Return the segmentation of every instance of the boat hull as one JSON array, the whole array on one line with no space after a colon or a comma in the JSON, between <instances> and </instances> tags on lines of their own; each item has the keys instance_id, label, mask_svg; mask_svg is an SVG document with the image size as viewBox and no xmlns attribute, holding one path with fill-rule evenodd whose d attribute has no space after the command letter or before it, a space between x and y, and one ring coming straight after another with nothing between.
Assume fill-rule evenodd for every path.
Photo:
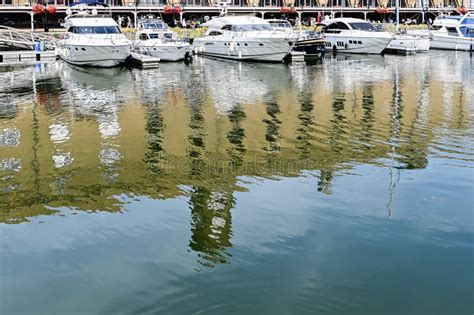
<instances>
[{"instance_id":1,"label":"boat hull","mask_svg":"<svg viewBox=\"0 0 474 315\"><path fill-rule=\"evenodd\" d=\"M452 50L469 51L474 51L474 38L465 37L459 36L450 36L447 32L443 31L436 31L422 30L416 31L409 31L409 34L427 36L431 36L431 40L430 49Z\"/></svg>"},{"instance_id":2,"label":"boat hull","mask_svg":"<svg viewBox=\"0 0 474 315\"><path fill-rule=\"evenodd\" d=\"M110 46L106 45L92 45L68 43L67 42L58 44L57 55L65 61L74 65L82 66L105 67L112 67L124 63L130 55L130 45L127 44Z\"/></svg>"},{"instance_id":3,"label":"boat hull","mask_svg":"<svg viewBox=\"0 0 474 315\"><path fill-rule=\"evenodd\" d=\"M346 53L363 54L381 54L388 45L393 38L390 36L379 36L381 37L371 36L352 35L348 34L346 35L340 34L325 34L326 48L331 49L336 52Z\"/></svg>"},{"instance_id":4,"label":"boat hull","mask_svg":"<svg viewBox=\"0 0 474 315\"><path fill-rule=\"evenodd\" d=\"M326 49L326 47L324 39L309 39L305 40L297 41L293 48L293 51L300 52L304 52L306 56L312 57L316 56L319 57L323 57L325 53Z\"/></svg>"},{"instance_id":5,"label":"boat hull","mask_svg":"<svg viewBox=\"0 0 474 315\"><path fill-rule=\"evenodd\" d=\"M252 61L273 62L281 62L288 54L288 52L284 53L261 54L255 55L245 55L240 57L238 56L208 52L198 52L199 55L216 58L220 58L232 60Z\"/></svg>"},{"instance_id":6,"label":"boat hull","mask_svg":"<svg viewBox=\"0 0 474 315\"><path fill-rule=\"evenodd\" d=\"M156 58L160 58L160 61L167 61L174 62L184 60L186 56L186 54L190 48L190 44L181 44L177 45L169 44L144 45L138 44L133 47L137 50L136 51Z\"/></svg>"},{"instance_id":7,"label":"boat hull","mask_svg":"<svg viewBox=\"0 0 474 315\"><path fill-rule=\"evenodd\" d=\"M410 35L397 35L389 44L386 49L386 51L400 53L407 53L426 52L430 49L430 39L427 37L416 36Z\"/></svg>"},{"instance_id":8,"label":"boat hull","mask_svg":"<svg viewBox=\"0 0 474 315\"><path fill-rule=\"evenodd\" d=\"M193 47L194 52L201 55L227 59L238 60L274 62L281 62L289 53L292 47L288 38L231 38L227 38L199 38L194 40Z\"/></svg>"},{"instance_id":9,"label":"boat hull","mask_svg":"<svg viewBox=\"0 0 474 315\"><path fill-rule=\"evenodd\" d=\"M446 36L434 35L431 44L431 48L436 49L452 50L469 51L474 51L474 38L470 38L456 37Z\"/></svg>"}]
</instances>

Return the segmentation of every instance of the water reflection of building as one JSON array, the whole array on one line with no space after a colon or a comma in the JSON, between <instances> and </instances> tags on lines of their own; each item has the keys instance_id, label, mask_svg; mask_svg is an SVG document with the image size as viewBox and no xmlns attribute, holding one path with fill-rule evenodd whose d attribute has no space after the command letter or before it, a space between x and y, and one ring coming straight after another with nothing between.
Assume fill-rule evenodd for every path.
<instances>
[{"instance_id":1,"label":"water reflection of building","mask_svg":"<svg viewBox=\"0 0 474 315\"><path fill-rule=\"evenodd\" d=\"M191 231L189 247L198 253L200 261L205 266L229 261L228 249L232 244L232 210L235 206L235 192L241 190L239 178L247 176L293 176L310 169L318 176L318 186L314 189L331 195L333 182L340 172L358 163L380 163L380 159L393 159L398 168L421 168L427 166L430 142L434 139L433 129L443 127L451 120L459 128L469 128L469 86L453 83L449 105L443 97L443 83L434 79L433 72L414 62L410 68L387 56L380 69L367 58L356 62L339 60L341 67L363 69L364 63L369 63L374 72L384 74L374 79L351 83L345 78L332 75L328 65L294 67L229 63L237 87L256 83L264 93L251 94L237 98L221 96L219 90L209 87L225 76L227 63L209 60L203 65L163 65L157 71L118 69L90 72L67 67L51 68L47 85L27 81L22 89L10 86L9 94L16 107L14 116L0 118L0 221L11 223L24 221L30 216L55 212L61 206L90 211L121 211L123 201L114 197L121 194L161 198L171 198L181 195L189 196ZM44 95L39 103L35 96L38 92ZM308 79L292 81L293 76ZM445 106L453 108L448 115Z\"/></svg>"},{"instance_id":2,"label":"water reflection of building","mask_svg":"<svg viewBox=\"0 0 474 315\"><path fill-rule=\"evenodd\" d=\"M212 191L205 187L192 187L190 193L189 206L191 210L191 239L189 245L190 248L198 253L199 258L198 262L204 266L210 267L220 263L227 263L229 256L226 249L232 245L230 239L232 234L231 225L231 211L235 203L232 193L228 193L221 191Z\"/></svg>"}]
</instances>

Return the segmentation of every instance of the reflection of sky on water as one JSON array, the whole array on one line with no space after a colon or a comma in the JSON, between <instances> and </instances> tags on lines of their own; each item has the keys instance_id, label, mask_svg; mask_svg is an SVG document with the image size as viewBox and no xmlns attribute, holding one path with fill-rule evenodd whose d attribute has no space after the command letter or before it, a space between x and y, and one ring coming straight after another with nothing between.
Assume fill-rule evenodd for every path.
<instances>
[{"instance_id":1,"label":"reflection of sky on water","mask_svg":"<svg viewBox=\"0 0 474 315\"><path fill-rule=\"evenodd\" d=\"M20 130L17 128L6 128L2 130L0 130L0 146L9 147L14 147L19 145L20 141Z\"/></svg>"},{"instance_id":2,"label":"reflection of sky on water","mask_svg":"<svg viewBox=\"0 0 474 315\"><path fill-rule=\"evenodd\" d=\"M302 293L301 300L310 303L310 296L305 296L303 292L330 293L350 304L364 297L361 291L377 296L379 289L396 294L403 293L402 284L409 280L409 274L400 274L397 280L389 274L395 270L406 269L404 259L394 254L395 249L401 255L419 259L423 257L416 253L417 246L423 248L423 252L435 248L451 248L451 252L468 245L469 239L450 237L451 233L468 233L473 228L465 212L454 209L455 213L443 211L444 196L462 196L466 191L453 186L433 200L431 189L415 189L433 181L430 171L413 172L402 184L400 201L408 206L399 208L396 219L387 220L376 209L383 206L379 197L384 187L371 184L386 176L384 168L371 167L359 167L355 172L364 176L337 177L333 197L314 194L315 180L311 176L277 181L247 179L246 188L253 193L237 193L238 205L233 211L232 263L225 269L217 268L211 273L205 272L206 277L212 277L214 281L232 283L233 290L224 285L215 294L222 298L231 291L234 299L240 303L247 301L246 292L260 289L266 292L264 284L256 284L265 279L274 283L273 290L282 290L282 296L288 296L294 290ZM57 257L50 268L35 266L43 272L33 274L17 273L14 281L5 283L14 294L21 288L25 294L36 291L29 303L37 306L51 294L63 301L57 304L59 312L73 309L90 314L105 313L115 302L117 297L127 295L127 303L120 308L126 313L135 313L144 308L160 311L190 308L188 304L179 306L179 299L186 301L199 278L194 270L195 253L180 250L189 238L188 214L184 198L158 201L144 197L122 198L128 201L127 211L121 214L105 213L68 215L68 210L62 211L66 216L37 218L47 223L4 227L2 240L8 239L13 245L21 242L25 246L10 246L1 244L11 255L19 259L18 267L30 265L20 257L35 257L40 262L50 262L48 257ZM348 286L357 285L359 290L337 290L328 284L341 284L341 280L334 279L335 274L353 271L346 279ZM371 275L391 282L392 288L387 289L376 281L368 281L362 276L367 265L373 267ZM76 299L67 299L68 294L61 288L63 277L74 283ZM427 280L426 287L418 283L433 296L439 294L436 280ZM277 263L282 267L271 271L281 273L281 277L268 277L258 268L275 268ZM143 290L155 292L156 299L142 299ZM297 208L292 202L295 189L299 192L300 202ZM344 304L324 299L328 306L344 308ZM193 293L210 292L214 286L206 286ZM392 256L394 265L383 263L385 255ZM91 301L94 307L78 302L79 298ZM428 275L435 275L424 262L423 268ZM105 290L107 294L94 297L96 290ZM426 208L433 209L428 216L420 217ZM353 263L352 268L343 267L347 258ZM102 284L88 285L92 279L100 279ZM314 277L321 280L331 278L330 282L318 284ZM47 291L39 289L46 280L49 284ZM206 304L208 298L195 303L203 308ZM222 220L212 219L213 224L218 228ZM457 295L458 301L464 301L465 294ZM468 176L459 169L456 176ZM384 306L397 304L389 299ZM297 277L298 270L305 274ZM241 277L248 280L243 285ZM440 172L451 171L446 167Z\"/></svg>"},{"instance_id":3,"label":"reflection of sky on water","mask_svg":"<svg viewBox=\"0 0 474 315\"><path fill-rule=\"evenodd\" d=\"M119 161L121 157L121 156L120 152L116 149L110 148L106 148L108 149L102 149L99 153L100 162L103 164L107 165L111 165Z\"/></svg>"},{"instance_id":4,"label":"reflection of sky on water","mask_svg":"<svg viewBox=\"0 0 474 315\"><path fill-rule=\"evenodd\" d=\"M52 156L53 161L55 169L56 168L61 168L70 165L73 161L74 160L70 153L68 152L69 153L57 154Z\"/></svg>"},{"instance_id":5,"label":"reflection of sky on water","mask_svg":"<svg viewBox=\"0 0 474 315\"><path fill-rule=\"evenodd\" d=\"M53 124L49 126L50 131L49 132L51 141L54 143L59 143L64 142L70 139L70 133L67 125L63 124Z\"/></svg>"},{"instance_id":6,"label":"reflection of sky on water","mask_svg":"<svg viewBox=\"0 0 474 315\"><path fill-rule=\"evenodd\" d=\"M3 171L14 171L19 172L21 169L21 159L15 158L7 158L9 159L4 159L0 160L0 170Z\"/></svg>"}]
</instances>

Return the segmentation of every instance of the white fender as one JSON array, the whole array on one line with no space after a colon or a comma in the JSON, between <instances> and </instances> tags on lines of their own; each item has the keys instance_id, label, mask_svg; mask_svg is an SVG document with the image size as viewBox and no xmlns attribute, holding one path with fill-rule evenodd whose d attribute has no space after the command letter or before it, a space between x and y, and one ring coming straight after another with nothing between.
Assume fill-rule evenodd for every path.
<instances>
[{"instance_id":1,"label":"white fender","mask_svg":"<svg viewBox=\"0 0 474 315\"><path fill-rule=\"evenodd\" d=\"M233 53L235 51L235 47L237 45L233 42L231 42L229 46L229 53Z\"/></svg>"}]
</instances>

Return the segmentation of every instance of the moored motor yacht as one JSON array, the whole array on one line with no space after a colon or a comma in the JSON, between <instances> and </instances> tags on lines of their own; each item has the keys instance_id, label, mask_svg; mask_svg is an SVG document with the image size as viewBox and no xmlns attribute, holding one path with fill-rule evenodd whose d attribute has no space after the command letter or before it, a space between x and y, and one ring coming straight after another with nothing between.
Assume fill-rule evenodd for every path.
<instances>
[{"instance_id":1,"label":"moored motor yacht","mask_svg":"<svg viewBox=\"0 0 474 315\"><path fill-rule=\"evenodd\" d=\"M208 28L204 37L194 39L193 46L195 52L202 55L227 59L278 62L282 61L290 52L294 43L298 37L298 35L275 31L266 20L252 16L223 16L212 19L202 25Z\"/></svg>"},{"instance_id":2,"label":"moored motor yacht","mask_svg":"<svg viewBox=\"0 0 474 315\"><path fill-rule=\"evenodd\" d=\"M75 65L86 66L109 67L115 66L126 61L130 54L131 43L121 32L117 23L109 15L99 15L97 9L88 7L81 4L75 7L74 14L69 7L64 25L67 31L58 42L57 53L61 59Z\"/></svg>"},{"instance_id":3,"label":"moored motor yacht","mask_svg":"<svg viewBox=\"0 0 474 315\"><path fill-rule=\"evenodd\" d=\"M336 18L324 20L320 23L326 42L326 48L331 49L335 52L370 54L381 54L392 40L393 36L391 33L377 30L372 24L362 19L350 18Z\"/></svg>"},{"instance_id":4,"label":"moored motor yacht","mask_svg":"<svg viewBox=\"0 0 474 315\"><path fill-rule=\"evenodd\" d=\"M474 13L468 13L464 15L450 16L440 16L435 19L429 30L410 31L409 34L422 35L429 35L432 37L431 44L431 48L438 49L472 51L474 50Z\"/></svg>"},{"instance_id":5,"label":"moored motor yacht","mask_svg":"<svg viewBox=\"0 0 474 315\"><path fill-rule=\"evenodd\" d=\"M324 56L326 48L325 41L322 36L317 36L316 33L298 30L294 30L291 24L287 20L279 19L270 19L266 21L268 21L273 29L291 34L297 35L297 40L294 45L292 52L304 53L304 55L310 57L315 56L320 58Z\"/></svg>"},{"instance_id":6,"label":"moored motor yacht","mask_svg":"<svg viewBox=\"0 0 474 315\"><path fill-rule=\"evenodd\" d=\"M409 53L425 52L429 51L431 39L427 36L402 34L398 34L400 35L395 35L393 39L389 44L385 50L389 52L402 53L411 54Z\"/></svg>"},{"instance_id":7,"label":"moored motor yacht","mask_svg":"<svg viewBox=\"0 0 474 315\"><path fill-rule=\"evenodd\" d=\"M162 61L177 61L185 59L191 44L187 41L179 38L176 33L172 32L166 24L162 20L149 17L149 18L138 21L138 28L133 46L134 50L143 54L158 58Z\"/></svg>"}]
</instances>

